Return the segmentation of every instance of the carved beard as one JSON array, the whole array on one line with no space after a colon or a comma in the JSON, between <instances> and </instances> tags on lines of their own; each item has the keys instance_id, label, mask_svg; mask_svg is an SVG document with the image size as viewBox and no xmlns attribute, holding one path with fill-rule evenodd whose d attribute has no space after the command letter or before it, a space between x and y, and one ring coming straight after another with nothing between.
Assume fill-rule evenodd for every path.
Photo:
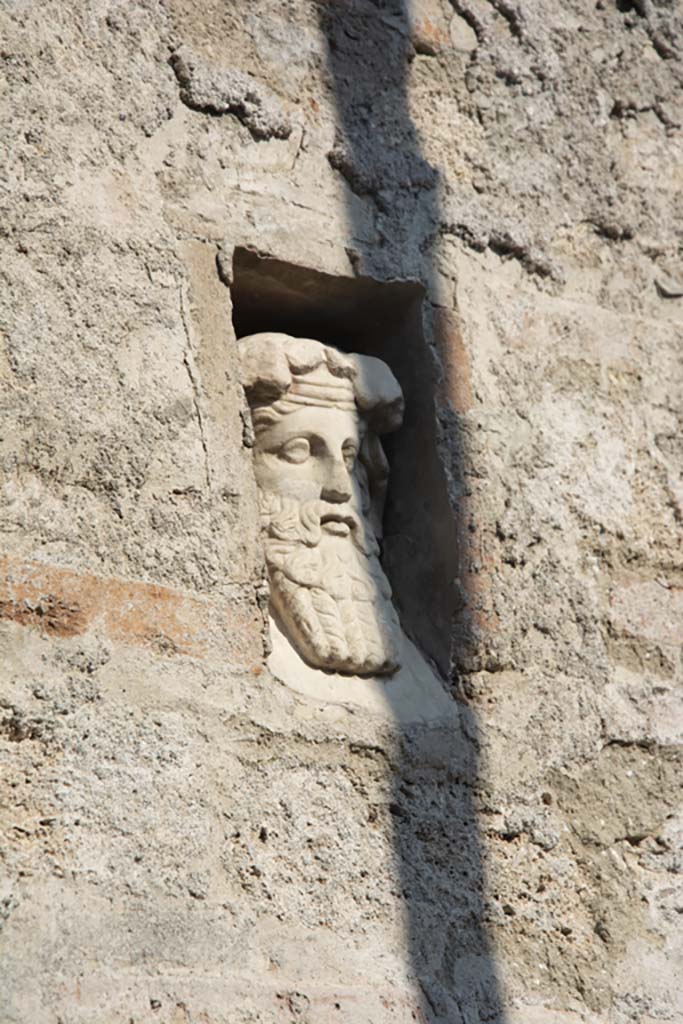
<instances>
[{"instance_id":1,"label":"carved beard","mask_svg":"<svg viewBox=\"0 0 683 1024\"><path fill-rule=\"evenodd\" d=\"M316 668L353 675L387 675L398 669L400 627L391 600L391 588L378 560L378 545L367 524L349 507L318 500L303 502L274 493L260 491L260 502L266 559L270 579L272 608L291 642L303 659ZM330 534L324 525L325 516L336 518L342 515L350 529L346 536Z\"/></svg>"}]
</instances>

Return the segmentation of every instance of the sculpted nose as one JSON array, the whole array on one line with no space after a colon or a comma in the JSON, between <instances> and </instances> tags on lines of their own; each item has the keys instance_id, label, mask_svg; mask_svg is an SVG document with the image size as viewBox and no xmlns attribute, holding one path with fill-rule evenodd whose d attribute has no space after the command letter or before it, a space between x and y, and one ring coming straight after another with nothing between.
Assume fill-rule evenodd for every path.
<instances>
[{"instance_id":1,"label":"sculpted nose","mask_svg":"<svg viewBox=\"0 0 683 1024\"><path fill-rule=\"evenodd\" d=\"M350 501L352 494L351 482L348 470L343 460L340 460L329 466L324 478L321 493L321 498L326 501L340 503L344 503Z\"/></svg>"}]
</instances>

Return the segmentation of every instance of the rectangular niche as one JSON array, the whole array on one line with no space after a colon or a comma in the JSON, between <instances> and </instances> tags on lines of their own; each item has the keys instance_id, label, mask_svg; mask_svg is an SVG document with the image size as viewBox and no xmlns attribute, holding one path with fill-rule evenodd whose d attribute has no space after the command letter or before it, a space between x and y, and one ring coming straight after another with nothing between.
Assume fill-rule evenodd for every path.
<instances>
[{"instance_id":1,"label":"rectangular niche","mask_svg":"<svg viewBox=\"0 0 683 1024\"><path fill-rule=\"evenodd\" d=\"M457 598L453 584L457 574L457 540L455 518L447 496L445 476L437 454L434 403L434 371L432 357L424 337L422 321L423 286L415 282L379 282L368 277L336 277L237 247L234 253L231 291L234 328L238 339L256 333L272 331L314 339L346 351L379 357L390 366L404 391L405 417L401 430L382 439L391 469L385 512L381 562L390 581L403 629L446 676L449 670L451 633Z\"/></svg>"}]
</instances>

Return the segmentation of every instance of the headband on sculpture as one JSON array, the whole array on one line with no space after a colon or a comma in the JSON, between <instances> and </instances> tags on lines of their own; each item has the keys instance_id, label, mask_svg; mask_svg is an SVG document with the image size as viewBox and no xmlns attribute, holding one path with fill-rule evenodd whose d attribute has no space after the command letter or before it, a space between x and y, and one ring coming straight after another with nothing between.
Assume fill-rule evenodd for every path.
<instances>
[{"instance_id":1,"label":"headband on sculpture","mask_svg":"<svg viewBox=\"0 0 683 1024\"><path fill-rule=\"evenodd\" d=\"M381 360L355 353L347 354L313 339L297 338L282 333L266 332L242 338L239 343L242 381L250 407L254 410L272 405L317 405L358 410L366 420L370 429L380 435L396 430L401 425L404 407L401 389L389 367Z\"/></svg>"}]
</instances>

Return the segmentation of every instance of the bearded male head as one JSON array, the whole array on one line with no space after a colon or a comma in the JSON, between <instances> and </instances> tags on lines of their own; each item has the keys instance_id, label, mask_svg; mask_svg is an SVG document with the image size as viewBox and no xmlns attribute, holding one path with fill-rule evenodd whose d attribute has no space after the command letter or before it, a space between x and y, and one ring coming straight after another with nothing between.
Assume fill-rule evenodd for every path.
<instances>
[{"instance_id":1,"label":"bearded male head","mask_svg":"<svg viewBox=\"0 0 683 1024\"><path fill-rule=\"evenodd\" d=\"M378 558L388 465L378 437L400 427L403 413L402 391L388 366L376 358L355 354L348 355L317 341L275 333L260 333L240 340L242 380L251 410L254 433L254 466L258 486L273 618L300 656L314 668L352 675L388 675L399 667L400 626L391 601L391 590Z\"/></svg>"}]
</instances>

